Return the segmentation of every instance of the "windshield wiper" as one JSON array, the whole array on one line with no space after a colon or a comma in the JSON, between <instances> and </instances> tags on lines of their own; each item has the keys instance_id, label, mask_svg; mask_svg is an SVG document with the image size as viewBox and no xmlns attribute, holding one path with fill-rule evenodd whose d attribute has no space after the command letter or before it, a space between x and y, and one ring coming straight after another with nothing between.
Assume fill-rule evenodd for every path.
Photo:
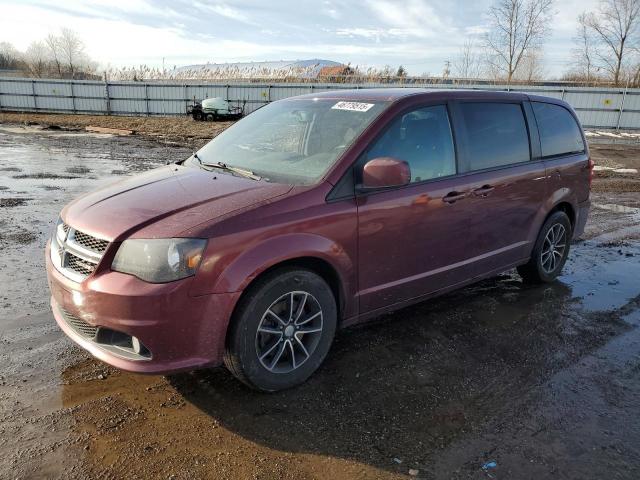
<instances>
[{"instance_id":1,"label":"windshield wiper","mask_svg":"<svg viewBox=\"0 0 640 480\"><path fill-rule=\"evenodd\" d=\"M218 168L238 174L244 177L253 179L254 180L261 180L260 176L256 175L251 171L249 170L227 165L226 163L222 162L218 162L214 164L208 163L204 163L198 158L201 166L206 167Z\"/></svg>"}]
</instances>

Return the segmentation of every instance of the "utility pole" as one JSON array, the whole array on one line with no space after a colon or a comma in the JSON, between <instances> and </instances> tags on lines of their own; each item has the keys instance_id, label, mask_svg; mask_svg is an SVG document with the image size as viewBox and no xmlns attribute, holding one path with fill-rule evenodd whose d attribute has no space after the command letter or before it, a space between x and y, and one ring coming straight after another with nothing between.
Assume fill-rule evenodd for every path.
<instances>
[{"instance_id":1,"label":"utility pole","mask_svg":"<svg viewBox=\"0 0 640 480\"><path fill-rule=\"evenodd\" d=\"M451 71L451 62L448 60L446 60L444 66L443 75L443 79L448 79L450 75Z\"/></svg>"}]
</instances>

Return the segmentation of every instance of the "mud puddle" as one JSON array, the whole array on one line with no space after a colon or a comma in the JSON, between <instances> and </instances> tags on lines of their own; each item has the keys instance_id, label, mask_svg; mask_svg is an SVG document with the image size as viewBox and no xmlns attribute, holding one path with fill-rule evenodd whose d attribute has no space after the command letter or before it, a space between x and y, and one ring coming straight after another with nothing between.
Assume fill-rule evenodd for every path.
<instances>
[{"instance_id":1,"label":"mud puddle","mask_svg":"<svg viewBox=\"0 0 640 480\"><path fill-rule=\"evenodd\" d=\"M128 175L153 168L173 160L184 158L190 154L189 150L181 147L167 146L139 138L127 138L68 132L63 137L60 132L20 127L11 128L0 126L0 245L5 253L0 259L0 318L13 315L23 315L27 311L43 311L47 306L43 251L46 241L62 207L74 198L85 192Z\"/></svg>"},{"instance_id":2,"label":"mud puddle","mask_svg":"<svg viewBox=\"0 0 640 480\"><path fill-rule=\"evenodd\" d=\"M620 308L640 293L640 272L638 268L640 261L640 248L633 244L614 245L610 247L602 247L603 236L600 236L579 246L574 246L571 253L573 261L567 264L561 277L561 281L571 285L573 296L579 299L583 309L590 311L610 311ZM608 234L605 238L612 238L612 234Z\"/></svg>"},{"instance_id":3,"label":"mud puddle","mask_svg":"<svg viewBox=\"0 0 640 480\"><path fill-rule=\"evenodd\" d=\"M37 172L39 173L24 174L16 175L11 178L16 179L56 179L68 180L81 178L78 176L66 175L62 175L53 173L43 172Z\"/></svg>"},{"instance_id":4,"label":"mud puddle","mask_svg":"<svg viewBox=\"0 0 640 480\"><path fill-rule=\"evenodd\" d=\"M222 368L173 376L139 376L120 372L88 357L61 334L47 310L48 296L43 269L43 246L62 206L76 196L104 183L190 154L188 149L163 146L135 137L86 136L65 132L16 133L0 130L0 199L18 204L1 209L0 318L0 478L203 478L320 479L333 478L382 479L409 478L410 470L420 478L468 479L473 478L636 478L640 465L640 286L640 242L637 235L640 193L619 191L593 194L594 209L583 240L573 246L563 277L547 286L527 286L512 272L378 320L369 325L340 332L325 365L302 387L270 396L249 391ZM80 178L37 178L40 173Z\"/></svg>"},{"instance_id":5,"label":"mud puddle","mask_svg":"<svg viewBox=\"0 0 640 480\"><path fill-rule=\"evenodd\" d=\"M33 199L29 198L13 198L9 197L7 198L0 198L0 208L8 208L20 206L26 205L25 204L29 201Z\"/></svg>"},{"instance_id":6,"label":"mud puddle","mask_svg":"<svg viewBox=\"0 0 640 480\"><path fill-rule=\"evenodd\" d=\"M80 438L71 431L74 420L70 410L65 409L62 402L60 373L86 358L84 354L70 345L60 333L47 310L49 301L44 270L44 246L61 209L65 204L86 191L119 179L111 173L114 169L126 176L189 155L188 149L164 146L139 138L122 139L102 135L52 132L19 127L14 130L0 127L0 249L3 253L0 262L0 362L0 443L0 478L62 478L68 476L86 478L79 469L79 462L68 457L66 451Z\"/></svg>"},{"instance_id":7,"label":"mud puddle","mask_svg":"<svg viewBox=\"0 0 640 480\"><path fill-rule=\"evenodd\" d=\"M488 478L481 466L494 460L493 478L627 478L639 465L640 432L633 420L640 410L634 399L640 388L639 323L640 283L629 280L640 278L640 246L627 246L622 257L618 250L589 240L575 245L564 276L553 285L525 286L515 273L501 276L339 334L325 366L303 387L271 396L246 390L222 368L168 377L142 377L116 371L89 359L66 370L60 393L64 407L74 411L74 433L85 440L71 447L91 476L134 474L162 478L405 478L411 468L422 478Z\"/></svg>"}]
</instances>

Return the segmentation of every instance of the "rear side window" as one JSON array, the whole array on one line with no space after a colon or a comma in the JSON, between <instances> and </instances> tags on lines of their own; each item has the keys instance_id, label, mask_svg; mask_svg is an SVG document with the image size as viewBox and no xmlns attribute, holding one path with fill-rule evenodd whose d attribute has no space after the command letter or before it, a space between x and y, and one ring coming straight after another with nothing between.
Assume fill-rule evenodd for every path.
<instances>
[{"instance_id":1,"label":"rear side window","mask_svg":"<svg viewBox=\"0 0 640 480\"><path fill-rule=\"evenodd\" d=\"M390 126L385 132L374 144L367 154L365 160L369 160L379 157L391 157L405 161L411 166L411 183L452 175L456 173L455 153L447 109L445 105L439 105L416 109L402 115L392 121Z\"/></svg>"},{"instance_id":2,"label":"rear side window","mask_svg":"<svg viewBox=\"0 0 640 480\"><path fill-rule=\"evenodd\" d=\"M530 154L529 137L521 104L507 103L474 103L460 103L461 122L463 123L466 136L467 170L479 170L530 161Z\"/></svg>"},{"instance_id":3,"label":"rear side window","mask_svg":"<svg viewBox=\"0 0 640 480\"><path fill-rule=\"evenodd\" d=\"M572 114L562 106L538 102L532 102L532 106L535 114L541 140L542 156L548 157L585 152L585 148L580 128Z\"/></svg>"}]
</instances>

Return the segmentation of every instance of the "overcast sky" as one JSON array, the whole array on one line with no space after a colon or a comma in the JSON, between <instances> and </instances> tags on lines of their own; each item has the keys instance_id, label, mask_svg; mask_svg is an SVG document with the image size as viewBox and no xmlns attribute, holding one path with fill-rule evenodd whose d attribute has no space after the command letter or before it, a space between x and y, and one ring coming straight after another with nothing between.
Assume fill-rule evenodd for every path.
<instances>
[{"instance_id":1,"label":"overcast sky","mask_svg":"<svg viewBox=\"0 0 640 480\"><path fill-rule=\"evenodd\" d=\"M0 41L7 41L24 51L30 42L65 27L75 30L84 40L89 54L102 65L120 66L143 63L160 67L165 56L167 68L187 64L211 62L281 60L320 58L364 66L405 65L410 74L441 74L445 60L454 60L466 37L484 32L490 0L363 0L359 1L343 0L195 0L0 0ZM552 76L559 75L568 68L578 13L596 8L598 0L556 0L551 36L545 47L545 71Z\"/></svg>"}]
</instances>

